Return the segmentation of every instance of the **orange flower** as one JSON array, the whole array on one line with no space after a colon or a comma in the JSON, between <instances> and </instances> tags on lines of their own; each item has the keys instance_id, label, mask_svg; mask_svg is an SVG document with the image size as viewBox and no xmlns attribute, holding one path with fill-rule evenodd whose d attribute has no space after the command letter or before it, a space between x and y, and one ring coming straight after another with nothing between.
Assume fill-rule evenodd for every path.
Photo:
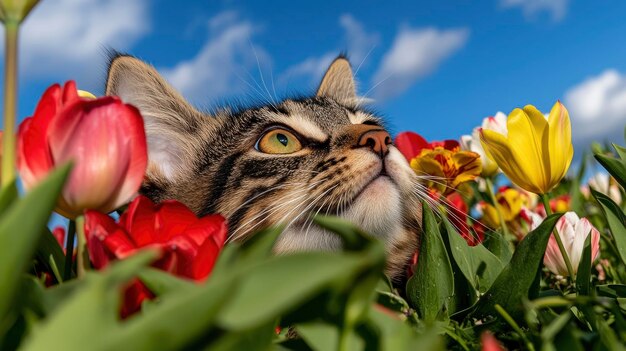
<instances>
[{"instance_id":1,"label":"orange flower","mask_svg":"<svg viewBox=\"0 0 626 351\"><path fill-rule=\"evenodd\" d=\"M444 195L448 194L455 190L461 183L473 180L480 174L482 168L479 155L470 151L461 151L459 144L455 141L447 141L438 143L431 143L429 148L422 149L419 155L410 161L410 166L421 178L424 185Z\"/></svg>"}]
</instances>

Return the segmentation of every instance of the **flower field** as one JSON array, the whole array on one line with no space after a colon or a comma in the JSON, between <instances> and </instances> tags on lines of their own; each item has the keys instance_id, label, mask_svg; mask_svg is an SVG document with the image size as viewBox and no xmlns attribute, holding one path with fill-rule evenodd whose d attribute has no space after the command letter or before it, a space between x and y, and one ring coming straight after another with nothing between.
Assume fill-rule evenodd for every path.
<instances>
[{"instance_id":1,"label":"flower field","mask_svg":"<svg viewBox=\"0 0 626 351\"><path fill-rule=\"evenodd\" d=\"M0 1L0 15L7 30L5 100L0 201L0 350L170 350L174 349L231 350L621 350L626 348L626 154L624 146L594 144L587 150L573 150L569 112L559 101L545 114L531 105L481 120L482 124L457 140L428 141L415 132L398 133L394 142L420 181L415 190L422 202L420 243L401 279L392 280L384 275L386 257L384 244L355 226L334 216L317 216L314 223L343 239L343 252L307 252L276 256L271 251L282 227L265 228L244 243L225 243L228 223L219 213L199 218L183 204L171 199L158 204L138 194L148 163L147 144L141 112L114 96L97 97L78 89L73 81L49 87L42 95L35 111L16 128L17 33L21 22L37 1ZM69 219L69 226L49 229L47 225L53 211Z\"/></svg>"}]
</instances>

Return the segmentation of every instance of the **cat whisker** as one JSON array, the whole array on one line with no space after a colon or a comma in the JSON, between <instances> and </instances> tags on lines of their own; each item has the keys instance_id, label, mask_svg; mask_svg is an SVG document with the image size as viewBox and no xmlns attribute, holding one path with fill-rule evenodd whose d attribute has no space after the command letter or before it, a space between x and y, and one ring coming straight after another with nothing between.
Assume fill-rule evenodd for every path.
<instances>
[{"instance_id":1,"label":"cat whisker","mask_svg":"<svg viewBox=\"0 0 626 351\"><path fill-rule=\"evenodd\" d=\"M287 206L295 201L301 200L307 197L307 193L311 190L317 185L323 181L321 180L314 182L310 183L306 188L298 189L290 193L291 196L300 195L293 199L281 203L277 205L271 205L266 208L245 223L239 226L239 228L233 232L229 238L229 241L234 241L238 239L242 236L251 231L264 221L259 219L263 217L267 218L282 208ZM245 230L248 225L249 224L255 221L255 220L259 220L249 230L244 232L240 234L236 234L241 230ZM301 183L295 183L295 186L299 185ZM283 184L282 186L286 187L288 184Z\"/></svg>"}]
</instances>

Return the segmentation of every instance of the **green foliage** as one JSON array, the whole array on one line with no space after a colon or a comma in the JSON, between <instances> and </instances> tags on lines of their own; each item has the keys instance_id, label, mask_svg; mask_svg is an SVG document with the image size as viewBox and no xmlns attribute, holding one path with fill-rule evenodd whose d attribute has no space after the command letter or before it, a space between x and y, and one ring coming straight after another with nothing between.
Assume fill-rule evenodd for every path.
<instances>
[{"instance_id":1,"label":"green foliage","mask_svg":"<svg viewBox=\"0 0 626 351\"><path fill-rule=\"evenodd\" d=\"M407 293L409 301L416 309L420 318L427 323L431 323L438 319L444 319L448 315L454 291L454 282L451 264L437 223L433 212L427 204L423 202L423 231L421 239L417 269L414 275L409 280L407 286Z\"/></svg>"},{"instance_id":2,"label":"green foliage","mask_svg":"<svg viewBox=\"0 0 626 351\"><path fill-rule=\"evenodd\" d=\"M479 244L473 247L469 246L448 220L444 220L445 231L450 245L450 250L453 258L464 276L474 289L480 293L486 292L491 286L504 267L504 264L492 253L481 244Z\"/></svg>"},{"instance_id":3,"label":"green foliage","mask_svg":"<svg viewBox=\"0 0 626 351\"><path fill-rule=\"evenodd\" d=\"M66 350L99 350L122 349L145 350L172 349L249 350L472 350L481 348L481 336L487 329L509 349L548 350L623 350L626 337L626 216L622 207L608 196L593 190L592 197L584 197L579 189L583 171L554 191L558 194L570 193L580 215L589 218L602 233L602 278L592 259L591 236L585 241L575 279L556 277L542 267L545 249L559 215L552 215L518 242L504 236L501 231L489 232L484 244L470 247L444 214L440 216L424 203L418 263L405 285L384 276L386 257L382 242L337 217L316 217L315 224L341 237L345 246L342 252L311 252L276 256L271 251L283 228L267 228L245 243L230 243L224 248L208 280L195 283L149 266L156 254L147 250L99 271L90 271L83 277L62 282L60 274L65 269L63 252L45 225L68 171L65 167L20 200L14 185L0 193L0 247L12 247L0 256L0 271L4 280L0 288L0 349L36 350L55 348ZM125 320L119 317L123 288L137 278L155 294L154 300L144 302L142 311ZM47 272L57 284L47 288L42 271ZM616 148L623 161L624 149ZM608 161L609 167L617 168L614 161Z\"/></svg>"},{"instance_id":4,"label":"green foliage","mask_svg":"<svg viewBox=\"0 0 626 351\"><path fill-rule=\"evenodd\" d=\"M539 271L547 244L555 224L561 215L551 215L537 228L528 234L519 244L509 263L498 276L490 288L479 300L471 316L477 319L483 319L489 316L494 316L494 309L497 304L513 316L519 316L522 312L521 301L535 294L531 289Z\"/></svg>"},{"instance_id":5,"label":"green foliage","mask_svg":"<svg viewBox=\"0 0 626 351\"><path fill-rule=\"evenodd\" d=\"M53 209L69 171L69 165L54 172L44 181L25 197L19 200L14 199L17 193L14 184L4 189L0 197L0 202L5 209L0 215L0 248L4 249L0 257L0 276L2 280L0 287L0 336L4 333L15 317L13 309L15 298L19 293L21 273L25 271L33 255L42 234L45 230L47 222Z\"/></svg>"},{"instance_id":6,"label":"green foliage","mask_svg":"<svg viewBox=\"0 0 626 351\"><path fill-rule=\"evenodd\" d=\"M626 148L613 144L613 146L619 157L620 158L615 158L607 156L601 153L596 152L594 156L597 161L615 178L622 187L626 188Z\"/></svg>"}]
</instances>

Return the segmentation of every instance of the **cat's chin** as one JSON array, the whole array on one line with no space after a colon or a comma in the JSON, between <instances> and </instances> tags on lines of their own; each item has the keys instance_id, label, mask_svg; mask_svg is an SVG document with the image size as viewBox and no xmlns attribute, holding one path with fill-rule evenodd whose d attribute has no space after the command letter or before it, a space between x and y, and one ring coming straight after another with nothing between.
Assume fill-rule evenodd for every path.
<instances>
[{"instance_id":1,"label":"cat's chin","mask_svg":"<svg viewBox=\"0 0 626 351\"><path fill-rule=\"evenodd\" d=\"M381 175L376 178L365 187L351 205L341 216L347 220L359 226L367 232L380 238L387 241L389 236L395 227L401 226L402 220L402 205L400 193L396 184L387 176Z\"/></svg>"},{"instance_id":2,"label":"cat's chin","mask_svg":"<svg viewBox=\"0 0 626 351\"><path fill-rule=\"evenodd\" d=\"M395 183L387 176L381 175L370 182L353 201L349 207L342 212L339 216L353 223L361 228L366 232L377 237L389 245L397 241L397 237L401 236L403 232L402 222L402 207L400 191ZM336 250L341 248L341 239L336 235L304 221L304 224L296 224L289 227L279 238L275 248L276 253L283 253L297 251L324 250Z\"/></svg>"}]
</instances>

